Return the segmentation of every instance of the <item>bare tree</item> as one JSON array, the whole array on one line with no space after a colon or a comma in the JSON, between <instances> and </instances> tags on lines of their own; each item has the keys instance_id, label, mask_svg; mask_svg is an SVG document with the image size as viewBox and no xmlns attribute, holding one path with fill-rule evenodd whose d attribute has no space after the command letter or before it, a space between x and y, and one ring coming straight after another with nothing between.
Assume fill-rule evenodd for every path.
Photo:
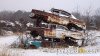
<instances>
[{"instance_id":1,"label":"bare tree","mask_svg":"<svg viewBox=\"0 0 100 56\"><path fill-rule=\"evenodd\" d=\"M100 8L99 8L95 11L95 15L94 16L97 29L100 30Z\"/></svg>"}]
</instances>

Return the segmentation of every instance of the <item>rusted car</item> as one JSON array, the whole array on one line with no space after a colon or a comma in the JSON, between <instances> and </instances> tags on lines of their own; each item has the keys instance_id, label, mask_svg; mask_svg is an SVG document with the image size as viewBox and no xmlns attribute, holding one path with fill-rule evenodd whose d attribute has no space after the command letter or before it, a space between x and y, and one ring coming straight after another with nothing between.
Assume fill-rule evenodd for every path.
<instances>
[{"instance_id":1,"label":"rusted car","mask_svg":"<svg viewBox=\"0 0 100 56\"><path fill-rule=\"evenodd\" d=\"M38 35L42 36L43 40L49 39L48 40L48 41L61 42L63 39L64 41L64 42L68 44L69 46L71 41L73 44L71 45L78 45L78 40L80 44L80 39L81 41L81 46L82 44L82 39L84 39L83 35L84 37L86 27L85 22L75 18L71 17L72 15L73 14L69 14L69 13L63 10L56 9L56 11L55 11L51 12L51 13L39 10L33 9L32 10L30 15L30 19L31 18L36 21L33 23L35 24L34 28L29 29L32 31L34 31L33 34L33 36ZM59 14L64 14L66 16L60 16ZM57 12L58 14L55 14ZM53 10L55 10L54 8ZM54 12L55 12L54 14L53 12ZM68 13L68 15L66 14Z\"/></svg>"}]
</instances>

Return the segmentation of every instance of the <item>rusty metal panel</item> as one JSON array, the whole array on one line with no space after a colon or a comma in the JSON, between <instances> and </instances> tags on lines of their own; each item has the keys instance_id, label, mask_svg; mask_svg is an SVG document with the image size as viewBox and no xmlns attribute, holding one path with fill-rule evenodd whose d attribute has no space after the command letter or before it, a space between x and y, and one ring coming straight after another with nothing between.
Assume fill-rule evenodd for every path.
<instances>
[{"instance_id":1,"label":"rusty metal panel","mask_svg":"<svg viewBox=\"0 0 100 56\"><path fill-rule=\"evenodd\" d=\"M47 29L45 29L44 32L44 36L46 37L50 37L53 38L51 37L56 37L56 33L55 30Z\"/></svg>"},{"instance_id":2,"label":"rusty metal panel","mask_svg":"<svg viewBox=\"0 0 100 56\"><path fill-rule=\"evenodd\" d=\"M79 27L86 29L85 22L78 19L68 18L69 17L64 17L50 13L43 11L33 9L32 12L33 13L36 15L32 17L34 17L39 19L43 18L42 19L42 20L52 23L64 25L68 25L66 24L71 23L75 24ZM40 18L40 17L41 17L42 18Z\"/></svg>"}]
</instances>

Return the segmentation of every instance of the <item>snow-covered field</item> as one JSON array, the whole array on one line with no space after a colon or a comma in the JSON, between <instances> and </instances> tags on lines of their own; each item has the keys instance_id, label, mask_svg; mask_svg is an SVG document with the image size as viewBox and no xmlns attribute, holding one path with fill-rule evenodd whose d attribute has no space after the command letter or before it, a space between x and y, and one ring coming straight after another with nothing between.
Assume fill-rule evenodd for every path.
<instances>
[{"instance_id":1,"label":"snow-covered field","mask_svg":"<svg viewBox=\"0 0 100 56\"><path fill-rule=\"evenodd\" d=\"M100 56L99 52L100 54L100 47L99 49L100 45L92 46L88 46L81 48L74 47L64 48L47 48L33 49L28 49L14 48L10 48L10 45L16 41L18 37L19 36L14 35L10 36L0 36L0 56ZM98 36L100 36L100 34L98 33L95 34Z\"/></svg>"}]
</instances>

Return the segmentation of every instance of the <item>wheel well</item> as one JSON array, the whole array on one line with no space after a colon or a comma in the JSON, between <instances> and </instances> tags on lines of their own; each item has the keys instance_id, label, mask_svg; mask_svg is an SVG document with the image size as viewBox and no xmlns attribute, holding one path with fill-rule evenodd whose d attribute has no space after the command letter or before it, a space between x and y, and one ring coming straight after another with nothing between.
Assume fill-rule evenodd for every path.
<instances>
[{"instance_id":1,"label":"wheel well","mask_svg":"<svg viewBox=\"0 0 100 56\"><path fill-rule=\"evenodd\" d=\"M68 23L67 26L68 29L71 30L73 28L77 30L84 30L82 28L77 26L76 24L72 23Z\"/></svg>"}]
</instances>

